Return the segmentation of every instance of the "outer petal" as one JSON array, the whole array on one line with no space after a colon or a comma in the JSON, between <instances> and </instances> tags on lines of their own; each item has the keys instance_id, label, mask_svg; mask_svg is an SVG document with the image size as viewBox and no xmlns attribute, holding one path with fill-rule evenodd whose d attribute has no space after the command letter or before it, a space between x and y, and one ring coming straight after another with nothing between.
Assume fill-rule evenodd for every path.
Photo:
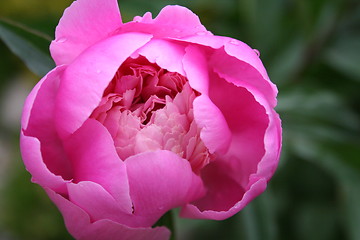
<instances>
[{"instance_id":1,"label":"outer petal","mask_svg":"<svg viewBox=\"0 0 360 240\"><path fill-rule=\"evenodd\" d=\"M192 49L196 48L203 49L202 51L206 54L207 57L211 59L209 63L209 68L214 69L218 72L233 76L234 82L237 86L243 86L247 88L251 87L259 90L264 97L265 97L272 107L275 107L277 90L276 86L270 81L265 69L260 59L252 48L240 41L230 38L219 36L211 36L195 35L182 39L181 41L198 44L194 46L190 46L187 50L187 55L192 55L195 50ZM184 56L190 60L184 62L184 68L190 68L194 61L192 56ZM204 46L210 47L215 50L204 52Z\"/></svg>"},{"instance_id":2,"label":"outer petal","mask_svg":"<svg viewBox=\"0 0 360 240\"><path fill-rule=\"evenodd\" d=\"M203 188L202 183L199 177L193 173L190 165L188 161L169 151L162 150L153 152L146 152L130 157L125 160L128 172L131 198L134 206L134 215L153 217L153 224L165 213L170 209L181 206L202 196L203 194Z\"/></svg>"},{"instance_id":3,"label":"outer petal","mask_svg":"<svg viewBox=\"0 0 360 240\"><path fill-rule=\"evenodd\" d=\"M26 100L22 116L22 131L20 139L22 155L26 166L33 176L33 181L38 183L43 186L50 187L55 187L60 192L59 185L64 185L64 179L71 179L71 166L66 155L61 142L58 138L54 123L54 108L56 95L58 90L59 82L65 67L64 66L56 68L45 76L34 88ZM40 180L45 176L53 176L54 180ZM53 181L59 182L54 185ZM59 174L59 178L54 176Z\"/></svg>"},{"instance_id":4,"label":"outer petal","mask_svg":"<svg viewBox=\"0 0 360 240\"><path fill-rule=\"evenodd\" d=\"M194 117L198 127L202 129L200 136L204 143L211 153L217 152L218 153L226 153L228 149L231 142L232 134L223 115L216 105L211 101L209 97L205 95L201 95L195 99L193 103L194 111Z\"/></svg>"},{"instance_id":5,"label":"outer petal","mask_svg":"<svg viewBox=\"0 0 360 240\"><path fill-rule=\"evenodd\" d=\"M168 71L180 73L185 77L185 73L183 69L182 59L185 53L184 46L181 44L166 40L160 39L153 39L148 43L136 52L141 55L146 57L150 62L155 63L162 68L169 70Z\"/></svg>"},{"instance_id":6,"label":"outer petal","mask_svg":"<svg viewBox=\"0 0 360 240\"><path fill-rule=\"evenodd\" d=\"M182 208L180 215L183 217L191 218L204 219L223 220L232 216L237 213L242 209L256 197L260 194L266 189L267 183L266 179L259 179L259 180L251 184L249 189L245 192L241 200L235 204L229 209L225 211L208 210L202 211L197 207L195 205L189 204Z\"/></svg>"},{"instance_id":7,"label":"outer petal","mask_svg":"<svg viewBox=\"0 0 360 240\"><path fill-rule=\"evenodd\" d=\"M116 223L108 220L101 220L92 224L92 228L79 240L101 240L105 239L124 240L166 240L170 238L171 233L166 227L146 228L132 228L122 225Z\"/></svg>"},{"instance_id":8,"label":"outer petal","mask_svg":"<svg viewBox=\"0 0 360 240\"><path fill-rule=\"evenodd\" d=\"M153 22L156 25L160 25L169 26L175 30L181 31L182 33L193 34L200 31L206 31L206 28L201 24L200 20L197 15L190 10L181 6L175 5L173 6L167 6L163 8Z\"/></svg>"},{"instance_id":9,"label":"outer petal","mask_svg":"<svg viewBox=\"0 0 360 240\"><path fill-rule=\"evenodd\" d=\"M152 36L139 33L126 33L128 34L117 35L109 38L91 47L77 58L66 70L61 83L56 105L56 124L59 135L64 139L77 130L90 115L100 102L104 91L114 76L119 67L134 51L148 42Z\"/></svg>"},{"instance_id":10,"label":"outer petal","mask_svg":"<svg viewBox=\"0 0 360 240\"><path fill-rule=\"evenodd\" d=\"M205 35L212 35L201 23L197 15L188 9L184 7L175 5L174 7L170 5L163 8L155 19L152 20L151 13L147 13L142 17L135 17L134 21L127 23L123 25L118 29L117 33L132 32L138 32L149 33L153 34L157 38L182 38L187 36L191 36L199 32Z\"/></svg>"},{"instance_id":11,"label":"outer petal","mask_svg":"<svg viewBox=\"0 0 360 240\"><path fill-rule=\"evenodd\" d=\"M116 0L78 0L73 2L71 6L65 10L64 14L59 23L56 29L55 39L52 43L50 47L51 54L57 65L68 64L71 62L87 48L102 39L107 37L122 24L119 8Z\"/></svg>"},{"instance_id":12,"label":"outer petal","mask_svg":"<svg viewBox=\"0 0 360 240\"><path fill-rule=\"evenodd\" d=\"M264 136L268 123L268 119L263 107L257 103L250 93L243 88L239 88L221 78L217 78L213 74L210 86L210 98L221 111L225 118L232 133L232 141L228 151L225 155L218 155L218 161L223 161L212 169L209 165L210 170L205 171L203 178L208 192L204 198L194 203L199 209L205 212L208 211L215 212L214 217L219 215L217 212L221 211L224 218L229 217L236 212L229 211L236 203L241 201L244 193L249 190L249 186L250 176L256 172L258 163L260 162L265 153L264 146ZM227 202L220 198L214 198L215 194L230 196ZM216 175L217 181L213 181L211 177L206 177ZM239 97L228 98L225 96L237 96Z\"/></svg>"},{"instance_id":13,"label":"outer petal","mask_svg":"<svg viewBox=\"0 0 360 240\"><path fill-rule=\"evenodd\" d=\"M202 211L206 211L210 210L216 212L225 212L234 206L237 202L241 200L245 191L243 187L238 183L236 178L234 178L230 173L231 169L227 163L218 159L217 159L205 167L201 172L201 176L207 191L206 195L202 198L198 200L193 202L192 204L198 207Z\"/></svg>"},{"instance_id":14,"label":"outer petal","mask_svg":"<svg viewBox=\"0 0 360 240\"><path fill-rule=\"evenodd\" d=\"M193 218L226 219L240 210L252 199L262 192L266 187L266 183L273 174L278 162L281 143L281 129L279 119L273 108L275 101L276 92L261 73L253 65L230 56L222 49L220 44L216 46L219 42L209 42L211 46L221 47L212 51L197 45L198 50L194 50L196 46L188 47L184 62L184 67L187 74L191 64L196 58L189 56L193 51L201 52L210 59L208 63L209 87L209 91L202 91L203 95L208 95L210 99L222 113L232 134L231 144L226 154L218 154L218 160L207 166L202 172L202 177L208 193L202 198L185 207L182 211L182 216ZM194 116L200 108L196 109L194 103ZM204 113L210 114L210 111L204 108ZM203 71L202 75L206 74L206 70ZM252 60L246 60L253 64ZM259 87L261 84L266 87ZM198 120L201 125L201 119Z\"/></svg>"},{"instance_id":15,"label":"outer petal","mask_svg":"<svg viewBox=\"0 0 360 240\"><path fill-rule=\"evenodd\" d=\"M37 183L43 187L47 187L61 193L66 193L66 188L64 180L59 176L57 176L49 170L43 161L41 152L40 147L40 143L38 139L34 137L26 136L21 131L20 140L20 147L23 160L27 170L31 173L33 182Z\"/></svg>"},{"instance_id":16,"label":"outer petal","mask_svg":"<svg viewBox=\"0 0 360 240\"><path fill-rule=\"evenodd\" d=\"M65 145L68 154L73 166L73 182L90 181L100 184L104 188L121 204L121 208L124 212L131 213L132 209L132 205L129 193L129 186L126 169L124 162L120 160L116 152L113 140L106 128L97 121L92 119L88 119L79 130L74 133L70 138L66 140Z\"/></svg>"},{"instance_id":17,"label":"outer petal","mask_svg":"<svg viewBox=\"0 0 360 240\"><path fill-rule=\"evenodd\" d=\"M97 221L103 219L110 219L119 223L128 225L124 219L131 217L131 206L129 210L127 202L116 201L101 185L94 182L88 181L83 181L75 184L71 183L67 184L69 195L69 200L79 206L88 213L92 221Z\"/></svg>"},{"instance_id":18,"label":"outer petal","mask_svg":"<svg viewBox=\"0 0 360 240\"><path fill-rule=\"evenodd\" d=\"M105 219L93 222L92 223L87 213L77 206L65 198L49 189L45 189L50 198L57 206L62 213L65 221L65 224L68 230L76 239L87 240L99 240L103 239L126 240L140 240L144 239L155 240L165 240L170 238L170 232L166 227L148 228L131 228L108 219Z\"/></svg>"},{"instance_id":19,"label":"outer petal","mask_svg":"<svg viewBox=\"0 0 360 240\"><path fill-rule=\"evenodd\" d=\"M244 87L250 90L250 91L255 90L257 91L256 95L262 95L271 107L275 107L277 103L276 98L277 93L277 89L275 85L271 83L266 74L266 72L262 74L264 68L260 60L253 50L246 45L248 49L248 55L254 54L252 56L244 57L239 59L230 55L226 51L229 44L225 46L225 51L222 49L219 50L212 56L210 65L214 70L217 73L227 81L232 83L238 86ZM246 54L246 51L240 48L235 50L242 51ZM234 46L230 44L231 47ZM258 60L259 62L255 61Z\"/></svg>"},{"instance_id":20,"label":"outer petal","mask_svg":"<svg viewBox=\"0 0 360 240\"><path fill-rule=\"evenodd\" d=\"M267 113L269 117L269 125L266 131L264 139L265 149L265 154L258 166L258 169L255 177L258 176L262 176L269 180L273 175L277 167L280 156L281 149L282 143L282 134L281 121L278 114L272 109L266 108Z\"/></svg>"},{"instance_id":21,"label":"outer petal","mask_svg":"<svg viewBox=\"0 0 360 240\"><path fill-rule=\"evenodd\" d=\"M40 89L44 83L49 78L55 78L54 82L56 82L58 87L58 85L59 77L62 73L65 67L61 66L62 67L57 67L51 71L38 82L27 97L24 104L21 121L21 125L22 129L26 130L28 127L29 121L31 114L32 109L36 98Z\"/></svg>"},{"instance_id":22,"label":"outer petal","mask_svg":"<svg viewBox=\"0 0 360 240\"><path fill-rule=\"evenodd\" d=\"M259 126L257 134L264 131L262 147L264 149L264 153L257 167L257 172L256 177L265 177L268 181L275 171L279 160L281 145L281 123L278 115L274 110L271 102L262 94L261 90L257 89L252 86L248 86L245 90L252 95L252 97L255 101L251 100L254 105L248 104L244 105L250 110L244 110L250 112L254 116L258 116L258 118L250 118L244 122L246 123ZM223 73L219 74L219 76L236 85L237 85L237 80L233 76L229 76ZM234 166L242 162L237 161L233 161L231 166L235 169L240 169L245 166ZM234 145L232 149L236 150L232 153L236 157L238 148ZM244 156L256 156L250 152L252 148L248 148L249 152ZM250 132L248 139L254 139L250 136L257 136ZM253 142L252 144L260 149L260 143L256 144ZM234 144L246 145L246 141L242 144L234 142ZM221 96L219 96L217 105L219 105ZM241 87L239 88L232 88L236 91L242 91L234 89L242 89ZM235 105L240 107L240 103ZM248 129L252 128L249 124ZM223 85L229 85L228 83ZM215 94L216 90L213 91ZM230 156L230 151L228 155ZM254 129L249 130L253 131Z\"/></svg>"},{"instance_id":23,"label":"outer petal","mask_svg":"<svg viewBox=\"0 0 360 240\"><path fill-rule=\"evenodd\" d=\"M208 95L209 87L208 56L203 48L196 46L191 45L186 48L186 53L183 59L183 64L186 75L187 78L191 87L200 93Z\"/></svg>"}]
</instances>

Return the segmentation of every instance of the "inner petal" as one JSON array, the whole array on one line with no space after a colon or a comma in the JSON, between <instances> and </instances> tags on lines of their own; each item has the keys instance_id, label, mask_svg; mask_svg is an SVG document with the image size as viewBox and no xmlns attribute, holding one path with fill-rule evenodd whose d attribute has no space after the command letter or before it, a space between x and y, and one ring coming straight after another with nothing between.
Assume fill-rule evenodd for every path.
<instances>
[{"instance_id":1,"label":"inner petal","mask_svg":"<svg viewBox=\"0 0 360 240\"><path fill-rule=\"evenodd\" d=\"M170 72L148 61L143 56L135 59L130 58L124 62L105 91L102 100L97 108L93 112L91 117L102 123L109 131L114 140L118 155L123 160L133 155L147 151L166 150L172 151L181 157L187 159L190 163L194 172L199 173L201 169L209 163L213 157L205 146L200 137L200 129L194 120L193 109L193 101L197 97L198 93L190 87L187 79L179 73L174 72Z\"/></svg>"}]
</instances>

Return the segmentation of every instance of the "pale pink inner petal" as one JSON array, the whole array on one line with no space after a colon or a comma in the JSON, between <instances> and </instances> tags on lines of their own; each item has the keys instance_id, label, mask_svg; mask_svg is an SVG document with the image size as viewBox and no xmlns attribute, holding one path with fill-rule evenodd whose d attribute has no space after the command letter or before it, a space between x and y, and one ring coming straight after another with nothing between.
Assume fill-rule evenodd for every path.
<instances>
[{"instance_id":1,"label":"pale pink inner petal","mask_svg":"<svg viewBox=\"0 0 360 240\"><path fill-rule=\"evenodd\" d=\"M210 162L214 157L208 150L200 137L201 130L197 125L194 119L193 108L193 101L199 94L190 87L187 79L182 75L176 72L171 72L165 69L161 68L155 63L151 63L145 58L141 56L135 59L130 58L123 63L105 91L102 99L99 105L93 112L91 117L97 120L107 128L113 139L119 157L124 160L131 156L144 152L162 150L167 150L175 153L182 158L187 159L190 163L194 172L199 175L200 170Z\"/></svg>"}]
</instances>

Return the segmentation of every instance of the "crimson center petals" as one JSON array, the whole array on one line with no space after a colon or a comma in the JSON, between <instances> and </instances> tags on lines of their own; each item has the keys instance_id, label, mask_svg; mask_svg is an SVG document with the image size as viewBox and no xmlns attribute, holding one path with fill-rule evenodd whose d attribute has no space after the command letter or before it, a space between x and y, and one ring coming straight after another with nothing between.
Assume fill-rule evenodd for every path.
<instances>
[{"instance_id":1,"label":"crimson center petals","mask_svg":"<svg viewBox=\"0 0 360 240\"><path fill-rule=\"evenodd\" d=\"M190 87L187 78L178 73L174 72L170 72L149 61L145 57L140 57L135 59L129 58L123 63L106 89L99 105L91 114L91 118L96 119L106 127L112 136L119 157L123 160L133 155L147 151L166 150L171 151L188 160L194 172L198 174L202 168L210 162L213 157L208 150L200 138L200 129L197 125L194 119L193 108L193 102L198 93Z\"/></svg>"}]
</instances>

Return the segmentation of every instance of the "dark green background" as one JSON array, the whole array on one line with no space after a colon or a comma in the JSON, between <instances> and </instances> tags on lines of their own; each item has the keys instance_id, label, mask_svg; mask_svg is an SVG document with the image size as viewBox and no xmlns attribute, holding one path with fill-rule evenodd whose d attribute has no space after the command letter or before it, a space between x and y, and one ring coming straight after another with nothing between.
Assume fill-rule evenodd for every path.
<instances>
[{"instance_id":1,"label":"dark green background","mask_svg":"<svg viewBox=\"0 0 360 240\"><path fill-rule=\"evenodd\" d=\"M360 240L360 64L360 2L356 0L176 0L120 0L120 7L125 22L150 10L154 16L167 4L177 4L187 6L199 16L205 26L216 35L224 35L239 39L261 52L261 57L273 82L277 84L279 93L277 109L283 121L283 151L279 167L265 192L234 217L224 221L190 220L176 219L178 238L186 240L196 239L297 240L336 240L340 239ZM30 178L21 161L18 144L20 114L24 98L40 77L30 72L19 58L0 40L0 230L0 239L40 240L71 239L64 227L61 216L40 187L30 182ZM1 0L0 5L0 17L15 21L42 32L53 38L55 27L63 11L73 1L67 0L56 1L42 0ZM48 41L11 26L0 19L0 26L30 40L30 46L39 49L48 55ZM25 48L21 53L31 49L24 43Z\"/></svg>"}]
</instances>

